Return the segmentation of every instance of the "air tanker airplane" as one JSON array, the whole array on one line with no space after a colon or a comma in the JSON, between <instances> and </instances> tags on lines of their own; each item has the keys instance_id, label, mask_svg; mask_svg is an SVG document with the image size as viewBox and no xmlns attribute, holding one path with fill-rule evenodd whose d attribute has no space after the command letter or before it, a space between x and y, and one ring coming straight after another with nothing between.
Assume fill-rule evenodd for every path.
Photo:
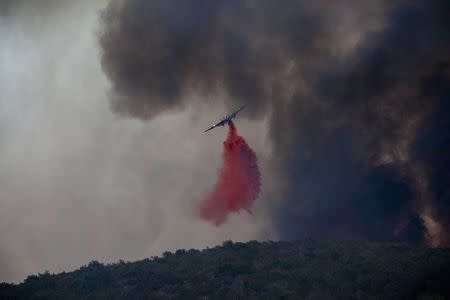
<instances>
[{"instance_id":1,"label":"air tanker airplane","mask_svg":"<svg viewBox=\"0 0 450 300\"><path fill-rule=\"evenodd\" d=\"M217 123L213 125L209 128L204 131L205 132L209 131L209 130L213 129L218 126L224 126L225 124L229 124L232 120L232 119L236 117L236 115L248 104L245 104L242 106L237 110L229 114L224 117Z\"/></svg>"}]
</instances>

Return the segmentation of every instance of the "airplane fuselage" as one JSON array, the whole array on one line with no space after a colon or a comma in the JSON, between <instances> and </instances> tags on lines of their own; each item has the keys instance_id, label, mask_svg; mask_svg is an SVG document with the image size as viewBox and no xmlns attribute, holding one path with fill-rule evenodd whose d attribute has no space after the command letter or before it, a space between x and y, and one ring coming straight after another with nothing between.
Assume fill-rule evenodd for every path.
<instances>
[{"instance_id":1,"label":"airplane fuselage","mask_svg":"<svg viewBox=\"0 0 450 300\"><path fill-rule=\"evenodd\" d=\"M236 117L236 113L232 113L234 114L230 114L226 116L221 120L220 125L220 126L224 126L224 125L229 123L233 120L232 119Z\"/></svg>"},{"instance_id":2,"label":"airplane fuselage","mask_svg":"<svg viewBox=\"0 0 450 300\"><path fill-rule=\"evenodd\" d=\"M232 120L232 119L236 117L237 113L243 109L246 105L243 105L237 110L232 113L229 114L224 117L217 123L213 125L204 132L206 132L218 126L224 126L225 124L229 124Z\"/></svg>"}]
</instances>

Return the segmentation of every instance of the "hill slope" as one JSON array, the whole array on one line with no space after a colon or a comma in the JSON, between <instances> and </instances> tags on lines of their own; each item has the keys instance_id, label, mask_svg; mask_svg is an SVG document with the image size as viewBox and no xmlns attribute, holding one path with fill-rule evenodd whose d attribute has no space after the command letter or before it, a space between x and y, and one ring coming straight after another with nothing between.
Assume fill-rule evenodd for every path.
<instances>
[{"instance_id":1,"label":"hill slope","mask_svg":"<svg viewBox=\"0 0 450 300\"><path fill-rule=\"evenodd\" d=\"M221 246L200 251L196 250L179 250L174 253L165 252L163 256L130 263L121 262L110 265L103 265L95 261L72 272L53 275L46 273L28 277L24 282L18 285L0 284L0 299L203 299L418 299L450 299L450 249L432 249L393 244L380 244L350 241L346 242L320 242L307 240L299 242L262 242L234 243L227 241Z\"/></svg>"}]
</instances>

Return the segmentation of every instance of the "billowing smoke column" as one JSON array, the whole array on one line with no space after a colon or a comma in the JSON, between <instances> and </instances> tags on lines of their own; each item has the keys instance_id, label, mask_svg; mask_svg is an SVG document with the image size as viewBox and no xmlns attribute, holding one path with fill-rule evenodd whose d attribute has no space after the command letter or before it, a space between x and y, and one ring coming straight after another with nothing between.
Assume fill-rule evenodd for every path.
<instances>
[{"instance_id":1,"label":"billowing smoke column","mask_svg":"<svg viewBox=\"0 0 450 300\"><path fill-rule=\"evenodd\" d=\"M229 213L245 210L250 213L252 204L259 196L261 184L260 179L261 175L257 163L257 158L255 153L246 142L244 138L238 135L236 128L233 122L229 122L229 132L227 138L223 144L223 164L219 173L218 179L213 189L203 201L199 208L199 217L216 225L222 224L226 219Z\"/></svg>"},{"instance_id":2,"label":"billowing smoke column","mask_svg":"<svg viewBox=\"0 0 450 300\"><path fill-rule=\"evenodd\" d=\"M450 117L450 37L448 33L450 1L358 0L339 1L275 0L112 0L103 13L103 30L100 36L103 68L112 85L112 110L121 115L145 119L209 99L218 94L228 108L244 102L252 106L251 117L267 116L273 156L269 163L275 171L270 179L281 183L279 188L272 220L279 237L284 239L319 238L362 238L379 241L395 241L434 245L450 245ZM186 97L192 91L209 97Z\"/></svg>"}]
</instances>

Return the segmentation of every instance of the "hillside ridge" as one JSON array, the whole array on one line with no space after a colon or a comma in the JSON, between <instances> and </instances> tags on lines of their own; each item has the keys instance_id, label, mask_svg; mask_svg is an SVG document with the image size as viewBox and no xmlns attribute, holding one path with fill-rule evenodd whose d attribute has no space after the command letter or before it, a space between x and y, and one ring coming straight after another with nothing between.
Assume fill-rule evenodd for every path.
<instances>
[{"instance_id":1,"label":"hillside ridge","mask_svg":"<svg viewBox=\"0 0 450 300\"><path fill-rule=\"evenodd\" d=\"M104 265L96 260L74 271L55 274L45 273L29 276L21 283L16 285L4 283L0 284L0 299L210 299L428 299L450 299L450 249L418 247L400 244L384 243L372 243L361 241L317 241L308 239L296 242L250 241L246 243L226 241L220 246L199 250L191 249L187 250L181 249L174 252L164 252L161 257L153 257L134 262L120 262Z\"/></svg>"}]
</instances>

